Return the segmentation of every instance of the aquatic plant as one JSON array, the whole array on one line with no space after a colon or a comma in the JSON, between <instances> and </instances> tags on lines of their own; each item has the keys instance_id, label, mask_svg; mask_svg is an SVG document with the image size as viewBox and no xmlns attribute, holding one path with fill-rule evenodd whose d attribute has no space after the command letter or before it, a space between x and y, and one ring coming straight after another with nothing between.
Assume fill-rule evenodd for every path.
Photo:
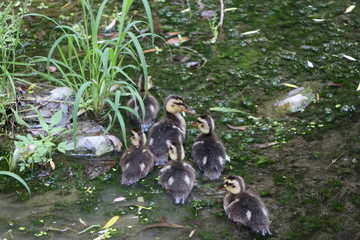
<instances>
[{"instance_id":1,"label":"aquatic plant","mask_svg":"<svg viewBox=\"0 0 360 240\"><path fill-rule=\"evenodd\" d=\"M20 78L23 74L15 72L18 66L26 66L30 65L19 60L25 56L19 55L19 49L22 45L20 41L20 31L22 22L22 18L27 11L26 7L29 1L26 1L20 1L12 2L7 5L3 2L0 3L0 76L0 126L4 126L7 121L11 115L10 115L8 110L12 107L16 109L15 99L16 101L16 92L15 81L27 82Z\"/></svg>"},{"instance_id":2,"label":"aquatic plant","mask_svg":"<svg viewBox=\"0 0 360 240\"><path fill-rule=\"evenodd\" d=\"M139 39L147 36L151 36L153 42L153 28L150 7L147 0L142 1L149 22L133 20L129 15L130 9L134 1L130 0L123 1L122 6L122 12L117 17L117 36L108 40L101 40L99 32L102 17L108 0L103 1L95 14L91 2L87 0L80 0L83 11L83 20L81 24L73 27L65 25L57 25L54 30L61 30L61 34L52 45L47 57L39 57L35 58L34 63L43 62L47 63L47 70L51 66L55 66L59 75L53 76L50 71L45 74L37 71L41 76L60 85L69 87L77 92L74 107L73 122L74 130L74 138L76 138L77 120L79 109L91 110L97 119L106 118L110 118L110 123L107 129L108 131L117 120L121 128L124 142L126 143L125 121L124 122L121 110L129 111L139 116L134 110L120 104L121 97L130 96L138 100L140 107L144 111L143 103L141 97L136 89L136 84L129 75L128 71L140 69L145 77L146 81L148 75L147 66L142 48ZM135 34L135 29L144 26L151 28L151 33L143 33ZM37 16L41 16L38 14L31 14Z\"/></svg>"},{"instance_id":3,"label":"aquatic plant","mask_svg":"<svg viewBox=\"0 0 360 240\"><path fill-rule=\"evenodd\" d=\"M1 175L5 176L9 176L15 179L21 183L27 190L29 193L30 195L31 193L29 186L27 184L21 177L14 173L9 171L0 171L0 177Z\"/></svg>"},{"instance_id":4,"label":"aquatic plant","mask_svg":"<svg viewBox=\"0 0 360 240\"><path fill-rule=\"evenodd\" d=\"M54 114L51 119L49 124L47 124L39 112L34 108L38 114L40 124L44 132L38 134L39 138L33 137L30 133L25 136L19 135L15 136L18 140L14 142L16 149L13 156L13 162L19 162L20 167L20 171L22 171L26 168L32 168L34 164L45 164L49 163L54 170L55 164L53 161L52 154L55 149L63 153L68 150L72 150L72 147L68 146L66 142L62 142L58 143L57 140L60 136L72 130L71 129L65 131L65 127L57 126L60 122L62 118L62 112L61 110ZM14 164L12 162L12 167Z\"/></svg>"}]
</instances>

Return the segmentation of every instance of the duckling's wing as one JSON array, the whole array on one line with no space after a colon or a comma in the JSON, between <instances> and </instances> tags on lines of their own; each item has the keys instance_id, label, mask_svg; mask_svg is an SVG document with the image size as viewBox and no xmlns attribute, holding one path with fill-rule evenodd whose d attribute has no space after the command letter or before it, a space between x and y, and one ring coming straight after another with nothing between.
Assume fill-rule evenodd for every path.
<instances>
[{"instance_id":1,"label":"duckling's wing","mask_svg":"<svg viewBox=\"0 0 360 240\"><path fill-rule=\"evenodd\" d=\"M265 233L270 233L269 228L269 221L268 212L262 201L256 196L246 192L238 194L236 198L226 207L225 206L225 211L230 219L234 221L242 224L251 228L255 231Z\"/></svg>"},{"instance_id":2,"label":"duckling's wing","mask_svg":"<svg viewBox=\"0 0 360 240\"><path fill-rule=\"evenodd\" d=\"M125 153L121 159L120 164L122 172L122 184L129 185L138 182L140 179L145 177L153 167L154 163L154 158L150 151L143 148L133 148Z\"/></svg>"},{"instance_id":3,"label":"duckling's wing","mask_svg":"<svg viewBox=\"0 0 360 240\"><path fill-rule=\"evenodd\" d=\"M168 158L168 148L167 141L174 142L180 142L182 143L184 139L183 134L180 128L173 124L173 122L167 119L163 119L152 127L150 130L148 144L149 148L155 157L155 162L164 164Z\"/></svg>"},{"instance_id":4,"label":"duckling's wing","mask_svg":"<svg viewBox=\"0 0 360 240\"><path fill-rule=\"evenodd\" d=\"M226 154L225 149L220 141L213 139L203 139L203 140L195 142L192 149L192 157L194 161L197 165L201 171L203 171L205 175L211 179L215 179L219 178L224 167L226 160Z\"/></svg>"}]
</instances>

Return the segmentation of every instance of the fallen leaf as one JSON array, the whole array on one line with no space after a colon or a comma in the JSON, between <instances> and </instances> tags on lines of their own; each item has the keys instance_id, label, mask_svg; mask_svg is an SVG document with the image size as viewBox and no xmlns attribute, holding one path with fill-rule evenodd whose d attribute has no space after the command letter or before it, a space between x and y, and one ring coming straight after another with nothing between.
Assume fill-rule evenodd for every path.
<instances>
[{"instance_id":1,"label":"fallen leaf","mask_svg":"<svg viewBox=\"0 0 360 240\"><path fill-rule=\"evenodd\" d=\"M54 162L52 161L54 160L50 160L49 162L52 169L53 171L55 168L56 167Z\"/></svg>"},{"instance_id":2,"label":"fallen leaf","mask_svg":"<svg viewBox=\"0 0 360 240\"><path fill-rule=\"evenodd\" d=\"M49 71L52 73L57 71L57 68L54 66L49 66Z\"/></svg>"},{"instance_id":3,"label":"fallen leaf","mask_svg":"<svg viewBox=\"0 0 360 240\"><path fill-rule=\"evenodd\" d=\"M207 20L205 19L209 19L214 16L216 12L212 10L205 10L201 12L201 18Z\"/></svg>"},{"instance_id":4,"label":"fallen leaf","mask_svg":"<svg viewBox=\"0 0 360 240\"><path fill-rule=\"evenodd\" d=\"M159 48L154 48L152 49L148 49L143 51L143 53L149 53L161 51L163 50Z\"/></svg>"},{"instance_id":5,"label":"fallen leaf","mask_svg":"<svg viewBox=\"0 0 360 240\"><path fill-rule=\"evenodd\" d=\"M257 30L249 31L241 33L240 36L245 36L255 34L261 31L258 29Z\"/></svg>"},{"instance_id":6,"label":"fallen leaf","mask_svg":"<svg viewBox=\"0 0 360 240\"><path fill-rule=\"evenodd\" d=\"M118 197L114 199L113 202L113 203L118 202L124 201L127 199L124 197Z\"/></svg>"},{"instance_id":7,"label":"fallen leaf","mask_svg":"<svg viewBox=\"0 0 360 240\"><path fill-rule=\"evenodd\" d=\"M259 148L265 148L278 144L278 142L268 142L270 143L257 144L253 144L254 147Z\"/></svg>"},{"instance_id":8,"label":"fallen leaf","mask_svg":"<svg viewBox=\"0 0 360 240\"><path fill-rule=\"evenodd\" d=\"M227 8L223 11L225 12L237 10L239 8L232 7L234 8Z\"/></svg>"},{"instance_id":9,"label":"fallen leaf","mask_svg":"<svg viewBox=\"0 0 360 240\"><path fill-rule=\"evenodd\" d=\"M314 67L313 63L307 60L307 67L312 68Z\"/></svg>"},{"instance_id":10,"label":"fallen leaf","mask_svg":"<svg viewBox=\"0 0 360 240\"><path fill-rule=\"evenodd\" d=\"M87 224L80 218L79 217L79 222L85 226L87 226Z\"/></svg>"},{"instance_id":11,"label":"fallen leaf","mask_svg":"<svg viewBox=\"0 0 360 240\"><path fill-rule=\"evenodd\" d=\"M337 87L342 87L342 84L338 83L335 83L331 81L332 82L328 82L327 84L328 86Z\"/></svg>"},{"instance_id":12,"label":"fallen leaf","mask_svg":"<svg viewBox=\"0 0 360 240\"><path fill-rule=\"evenodd\" d=\"M137 202L142 203L144 203L145 202L143 197L142 196L138 196L140 197L137 197Z\"/></svg>"},{"instance_id":13,"label":"fallen leaf","mask_svg":"<svg viewBox=\"0 0 360 240\"><path fill-rule=\"evenodd\" d=\"M164 223L154 223L156 224L151 224L144 227L144 229L154 228L159 227L176 228L183 228L186 226L176 224Z\"/></svg>"},{"instance_id":14,"label":"fallen leaf","mask_svg":"<svg viewBox=\"0 0 360 240\"><path fill-rule=\"evenodd\" d=\"M247 129L246 128L250 126L250 125L237 126L233 126L229 124L226 125L230 128L230 129L243 131Z\"/></svg>"},{"instance_id":15,"label":"fallen leaf","mask_svg":"<svg viewBox=\"0 0 360 240\"><path fill-rule=\"evenodd\" d=\"M122 145L121 141L115 136L113 135L106 135L112 143L114 145L114 149L119 152L120 152Z\"/></svg>"},{"instance_id":16,"label":"fallen leaf","mask_svg":"<svg viewBox=\"0 0 360 240\"><path fill-rule=\"evenodd\" d=\"M114 27L117 21L117 19L114 19L105 29L105 31L108 31Z\"/></svg>"},{"instance_id":17,"label":"fallen leaf","mask_svg":"<svg viewBox=\"0 0 360 240\"><path fill-rule=\"evenodd\" d=\"M321 22L325 21L325 19L311 19L316 22Z\"/></svg>"},{"instance_id":18,"label":"fallen leaf","mask_svg":"<svg viewBox=\"0 0 360 240\"><path fill-rule=\"evenodd\" d=\"M204 11L202 10L206 7L205 6L201 1L202 0L198 0L197 3L199 11Z\"/></svg>"},{"instance_id":19,"label":"fallen leaf","mask_svg":"<svg viewBox=\"0 0 360 240\"><path fill-rule=\"evenodd\" d=\"M139 210L143 209L150 210L153 208L151 207L147 207L139 205L135 205L137 204L133 205L139 208Z\"/></svg>"},{"instance_id":20,"label":"fallen leaf","mask_svg":"<svg viewBox=\"0 0 360 240\"><path fill-rule=\"evenodd\" d=\"M186 63L186 67L189 68L195 68L196 69L200 67L201 65L201 61L194 61Z\"/></svg>"},{"instance_id":21,"label":"fallen leaf","mask_svg":"<svg viewBox=\"0 0 360 240\"><path fill-rule=\"evenodd\" d=\"M190 8L189 8L182 10L181 13L189 12L190 10Z\"/></svg>"},{"instance_id":22,"label":"fallen leaf","mask_svg":"<svg viewBox=\"0 0 360 240\"><path fill-rule=\"evenodd\" d=\"M343 54L342 55L343 57L351 61L356 61L356 59L350 56Z\"/></svg>"},{"instance_id":23,"label":"fallen leaf","mask_svg":"<svg viewBox=\"0 0 360 240\"><path fill-rule=\"evenodd\" d=\"M167 32L166 35L171 36L176 36L183 33L182 31L176 31L174 32Z\"/></svg>"},{"instance_id":24,"label":"fallen leaf","mask_svg":"<svg viewBox=\"0 0 360 240\"><path fill-rule=\"evenodd\" d=\"M112 218L107 222L103 228L103 229L108 228L112 226L118 221L119 217L120 216L115 216Z\"/></svg>"},{"instance_id":25,"label":"fallen leaf","mask_svg":"<svg viewBox=\"0 0 360 240\"><path fill-rule=\"evenodd\" d=\"M286 83L282 83L279 85L281 85L293 88L299 88L299 87L293 84Z\"/></svg>"},{"instance_id":26,"label":"fallen leaf","mask_svg":"<svg viewBox=\"0 0 360 240\"><path fill-rule=\"evenodd\" d=\"M194 234L196 230L197 229L195 229L191 231L189 235L189 238L191 238Z\"/></svg>"},{"instance_id":27,"label":"fallen leaf","mask_svg":"<svg viewBox=\"0 0 360 240\"><path fill-rule=\"evenodd\" d=\"M359 84L356 91L360 91L360 82Z\"/></svg>"},{"instance_id":28,"label":"fallen leaf","mask_svg":"<svg viewBox=\"0 0 360 240\"><path fill-rule=\"evenodd\" d=\"M179 44L187 41L191 39L187 37L182 37L180 38L171 38L166 41L167 44L172 45Z\"/></svg>"},{"instance_id":29,"label":"fallen leaf","mask_svg":"<svg viewBox=\"0 0 360 240\"><path fill-rule=\"evenodd\" d=\"M344 14L346 14L352 12L353 10L356 6L357 5L351 5L345 10Z\"/></svg>"}]
</instances>

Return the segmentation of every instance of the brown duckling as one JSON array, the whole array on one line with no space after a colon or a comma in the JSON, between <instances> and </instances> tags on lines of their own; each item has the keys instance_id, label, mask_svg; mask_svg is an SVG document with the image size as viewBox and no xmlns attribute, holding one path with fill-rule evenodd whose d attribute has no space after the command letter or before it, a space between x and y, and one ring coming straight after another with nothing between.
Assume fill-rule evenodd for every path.
<instances>
[{"instance_id":1,"label":"brown duckling","mask_svg":"<svg viewBox=\"0 0 360 240\"><path fill-rule=\"evenodd\" d=\"M139 79L138 86L140 95L143 99L144 106L145 110L145 116L143 119L143 113L139 105L132 97L127 104L128 107L133 109L139 114L139 118L134 114L129 111L126 112L129 119L135 124L140 127L143 132L148 131L155 121L157 117L160 107L158 102L156 98L148 91L145 96L146 89L145 85L146 83L143 74ZM147 85L149 91L153 86L152 77L149 74Z\"/></svg>"},{"instance_id":2,"label":"brown duckling","mask_svg":"<svg viewBox=\"0 0 360 240\"><path fill-rule=\"evenodd\" d=\"M155 156L155 165L164 165L168 160L168 148L167 141L174 142L178 142L183 143L185 137L186 127L186 123L180 112L188 112L193 114L196 112L190 109L186 104L182 97L175 95L169 95L165 100L164 105L166 116L162 119L153 125L149 132L149 143L148 141L149 148Z\"/></svg>"},{"instance_id":3,"label":"brown duckling","mask_svg":"<svg viewBox=\"0 0 360 240\"><path fill-rule=\"evenodd\" d=\"M168 141L169 147L169 155L171 159L160 171L160 175L159 184L169 193L174 197L176 205L180 203L184 204L194 185L195 181L195 171L193 167L188 163L183 160L185 155L183 147L180 142L172 143Z\"/></svg>"},{"instance_id":4,"label":"brown duckling","mask_svg":"<svg viewBox=\"0 0 360 240\"><path fill-rule=\"evenodd\" d=\"M131 133L132 134L130 138L133 145L133 147L126 151L122 157L120 161L120 165L122 170L122 179L121 183L125 185L130 185L135 183L146 176L150 172L154 165L154 156L149 149L145 146L146 142L146 137L145 133L140 130L132 130Z\"/></svg>"},{"instance_id":5,"label":"brown duckling","mask_svg":"<svg viewBox=\"0 0 360 240\"><path fill-rule=\"evenodd\" d=\"M192 156L193 160L201 171L203 171L205 176L212 180L219 178L224 167L227 157L225 148L214 132L215 125L213 119L207 115L203 115L197 118L197 122L192 125L198 127L201 132L198 136L195 142L192 147Z\"/></svg>"},{"instance_id":6,"label":"brown duckling","mask_svg":"<svg viewBox=\"0 0 360 240\"><path fill-rule=\"evenodd\" d=\"M269 222L268 211L261 199L257 196L249 192L245 191L245 184L243 179L239 176L231 175L224 180L224 186L228 192L225 197L223 204L225 212L228 217L239 225L243 225L248 227L257 232L261 232L264 236L266 233L271 234L269 227Z\"/></svg>"}]
</instances>

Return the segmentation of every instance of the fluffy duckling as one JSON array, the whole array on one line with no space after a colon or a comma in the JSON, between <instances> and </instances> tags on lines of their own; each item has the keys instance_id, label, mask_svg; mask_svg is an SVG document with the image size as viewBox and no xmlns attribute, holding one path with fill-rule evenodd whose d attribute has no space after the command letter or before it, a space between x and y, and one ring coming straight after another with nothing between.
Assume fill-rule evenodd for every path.
<instances>
[{"instance_id":1,"label":"fluffy duckling","mask_svg":"<svg viewBox=\"0 0 360 240\"><path fill-rule=\"evenodd\" d=\"M151 126L152 126L156 119L160 108L159 104L156 98L149 92L148 91L145 97L145 88L146 90L145 83L145 79L142 75L139 79L138 86L140 94L140 95L143 99L144 106L145 108L145 116L143 119L143 113L138 103L136 105L134 99L130 99L128 103L127 102L127 106L133 109L138 113L140 118L139 118L134 114L128 111L127 110L127 115L130 120L135 124L140 127L142 131L147 132ZM151 77L149 74L148 79L148 90L152 88L153 84L153 82Z\"/></svg>"},{"instance_id":2,"label":"fluffy duckling","mask_svg":"<svg viewBox=\"0 0 360 240\"><path fill-rule=\"evenodd\" d=\"M172 143L168 141L169 147L169 155L172 161L168 162L160 171L160 175L159 184L169 193L174 197L176 205L180 203L184 204L193 187L195 180L195 171L193 167L188 163L183 160L185 155L183 147L180 142Z\"/></svg>"},{"instance_id":3,"label":"fluffy duckling","mask_svg":"<svg viewBox=\"0 0 360 240\"><path fill-rule=\"evenodd\" d=\"M148 141L149 148L155 156L155 165L164 165L168 160L168 148L167 141L174 142L178 142L183 143L185 137L186 127L186 123L180 112L188 112L194 115L195 111L190 109L186 104L182 97L175 95L169 95L165 100L164 106L166 115L165 117L153 125L149 132L149 143Z\"/></svg>"},{"instance_id":4,"label":"fluffy duckling","mask_svg":"<svg viewBox=\"0 0 360 240\"><path fill-rule=\"evenodd\" d=\"M253 194L245 191L245 184L243 179L239 176L231 175L224 180L224 186L228 192L225 197L223 204L225 212L228 217L239 225L243 225L249 227L256 232L261 232L264 236L266 233L271 234L269 227L269 222L268 211L261 199Z\"/></svg>"},{"instance_id":5,"label":"fluffy duckling","mask_svg":"<svg viewBox=\"0 0 360 240\"><path fill-rule=\"evenodd\" d=\"M223 145L218 138L214 132L215 125L214 121L211 117L207 115L202 116L198 117L197 121L192 125L198 127L201 132L198 136L196 141L192 147L192 156L193 160L201 171L203 171L205 176L212 180L217 179L220 177L222 171L223 171L227 156L226 151Z\"/></svg>"},{"instance_id":6,"label":"fluffy duckling","mask_svg":"<svg viewBox=\"0 0 360 240\"><path fill-rule=\"evenodd\" d=\"M149 149L145 146L146 142L146 137L145 133L139 130L132 130L131 133L132 134L130 138L133 145L133 147L125 152L120 161L120 165L122 170L122 179L121 183L125 185L130 185L135 183L146 176L154 166L154 156Z\"/></svg>"}]
</instances>

